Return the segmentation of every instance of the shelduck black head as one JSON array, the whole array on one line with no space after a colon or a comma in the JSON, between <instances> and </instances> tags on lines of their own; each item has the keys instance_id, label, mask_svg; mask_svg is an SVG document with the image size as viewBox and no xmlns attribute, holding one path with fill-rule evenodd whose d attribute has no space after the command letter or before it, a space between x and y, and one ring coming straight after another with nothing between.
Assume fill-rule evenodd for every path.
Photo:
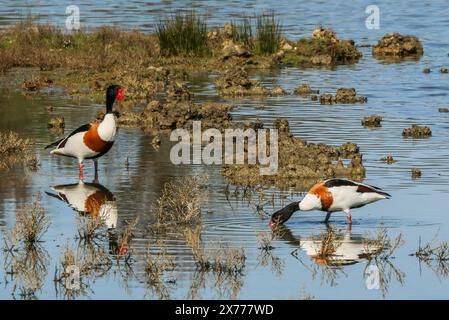
<instances>
[{"instance_id":1,"label":"shelduck black head","mask_svg":"<svg viewBox=\"0 0 449 320\"><path fill-rule=\"evenodd\" d=\"M119 100L119 101L124 99L124 97L122 89L119 85L112 85L107 88L106 93L106 101L107 113L112 113L112 110L113 104L115 100Z\"/></svg>"},{"instance_id":2,"label":"shelduck black head","mask_svg":"<svg viewBox=\"0 0 449 320\"><path fill-rule=\"evenodd\" d=\"M271 217L269 224L270 227L280 224L282 224L289 220L293 213L299 210L299 202L293 202L291 203L285 207L275 212Z\"/></svg>"}]
</instances>

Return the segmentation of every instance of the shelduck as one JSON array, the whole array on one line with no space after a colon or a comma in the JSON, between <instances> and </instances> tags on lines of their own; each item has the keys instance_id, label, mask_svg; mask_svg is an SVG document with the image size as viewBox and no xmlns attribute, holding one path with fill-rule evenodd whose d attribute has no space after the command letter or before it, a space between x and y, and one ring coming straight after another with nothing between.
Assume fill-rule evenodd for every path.
<instances>
[{"instance_id":1,"label":"shelduck","mask_svg":"<svg viewBox=\"0 0 449 320\"><path fill-rule=\"evenodd\" d=\"M314 185L308 192L302 201L291 203L285 207L275 212L271 217L269 225L282 224L289 220L293 213L297 211L303 211L320 210L327 213L324 223L328 223L330 217L333 212L342 211L347 214L348 223L352 224L351 208L359 208L382 199L387 199L391 197L389 194L376 187L369 185L345 179L329 179Z\"/></svg>"},{"instance_id":2,"label":"shelduck","mask_svg":"<svg viewBox=\"0 0 449 320\"><path fill-rule=\"evenodd\" d=\"M111 148L114 142L116 134L116 121L112 111L115 100L123 100L124 96L121 87L117 85L110 85L106 91L106 113L102 122L96 122L84 125L75 130L66 137L50 144L45 149L55 146L57 147L49 153L57 155L72 157L77 159L79 164L79 179L83 181L83 160L88 159L94 160L95 170L95 174L97 174L98 164L97 159L107 153Z\"/></svg>"},{"instance_id":3,"label":"shelduck","mask_svg":"<svg viewBox=\"0 0 449 320\"><path fill-rule=\"evenodd\" d=\"M299 236L294 236L290 229L284 226L280 227L282 232L278 233L282 240L295 248L299 248L305 252L316 265L337 266L353 265L370 258L374 254L378 253L384 249L380 243L368 241L361 234L353 234L349 226L345 231L334 229L329 223L326 227L329 234L333 233L334 237L332 241L334 245L330 247L328 242L323 239L323 235Z\"/></svg>"},{"instance_id":4,"label":"shelduck","mask_svg":"<svg viewBox=\"0 0 449 320\"><path fill-rule=\"evenodd\" d=\"M104 186L98 183L86 183L82 181L77 182L79 183L60 185L51 187L51 189L57 193L46 192L48 195L58 199L68 204L74 210L81 214L88 214L94 217L101 217L104 221L105 225L110 229L116 229L118 217L117 204L114 195Z\"/></svg>"}]
</instances>

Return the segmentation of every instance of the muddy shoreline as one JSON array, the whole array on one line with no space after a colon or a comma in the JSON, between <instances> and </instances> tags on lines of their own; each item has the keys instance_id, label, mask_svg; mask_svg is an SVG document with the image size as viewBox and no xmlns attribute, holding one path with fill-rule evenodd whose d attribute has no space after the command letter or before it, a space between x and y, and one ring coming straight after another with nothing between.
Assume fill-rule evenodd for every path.
<instances>
[{"instance_id":1,"label":"muddy shoreline","mask_svg":"<svg viewBox=\"0 0 449 320\"><path fill-rule=\"evenodd\" d=\"M5 58L2 70L6 71L13 67L40 67L38 74L22 82L21 89L24 94L32 97L46 94L51 87L59 87L72 96L84 96L98 102L102 101L102 92L109 83L120 82L127 94L127 100L115 109L119 127L130 128L139 127L157 137L160 133L179 128L189 128L193 121L202 121L202 127L223 129L242 125L233 122L230 113L233 106L210 103L198 104L189 89L187 80L192 70L219 72L219 76L215 83L218 95L234 97L258 97L277 96L289 94L280 86L269 90L250 78L248 70L278 68L292 63L285 60L294 57L302 62L295 65L304 67L356 63L361 56L355 47L353 41L341 40L331 29L319 28L314 29L309 39L302 39L295 43L285 38L281 39L274 54L262 54L249 42L239 42L234 33L235 27L228 25L210 30L205 39L206 53L191 55L167 54L162 50L155 34L144 34L136 31L128 32L106 27L90 33L80 32L74 35L64 34L55 27L27 22L0 33L0 56ZM282 176L293 178L327 178L337 176L364 178L362 158L356 145L348 152L325 145L314 147L299 139L281 143L281 153L285 153L284 148L305 148L303 154L311 159L320 154L322 166L296 168L291 167L296 160L297 166L305 160L291 159L282 164L282 173L267 180L271 183L303 190L304 186L300 187L290 182L279 182ZM365 103L367 98L356 96L355 88L339 88L336 95L322 94L319 99L322 104L347 103ZM55 131L64 127L64 119L55 115L49 120L48 127ZM320 92L303 84L293 93L305 96ZM241 179L258 183L251 177L251 168L247 166L248 176L233 180L238 184ZM32 49L26 58L17 58L17 52ZM293 139L285 128L281 128L285 140ZM350 158L351 162L346 168L339 156ZM227 167L222 172L229 178L232 174ZM137 105L144 106L141 111L135 111ZM255 124L243 124L244 127L254 127ZM94 59L91 55L95 52L100 57ZM100 111L96 118L101 119L103 115ZM126 58L119 60L119 53ZM161 93L165 99L157 99Z\"/></svg>"}]
</instances>

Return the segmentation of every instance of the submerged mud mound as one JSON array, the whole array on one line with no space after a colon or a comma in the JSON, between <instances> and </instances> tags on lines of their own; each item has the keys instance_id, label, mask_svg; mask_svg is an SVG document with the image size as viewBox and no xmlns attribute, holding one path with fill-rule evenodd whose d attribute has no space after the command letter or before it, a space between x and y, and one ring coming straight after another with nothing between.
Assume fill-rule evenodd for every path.
<instances>
[{"instance_id":1,"label":"submerged mud mound","mask_svg":"<svg viewBox=\"0 0 449 320\"><path fill-rule=\"evenodd\" d=\"M237 96L265 96L269 94L269 90L261 86L259 82L254 80L250 80L247 72L242 68L231 68L227 69L221 73L215 83L218 90L221 95L234 97Z\"/></svg>"},{"instance_id":2,"label":"submerged mud mound","mask_svg":"<svg viewBox=\"0 0 449 320\"><path fill-rule=\"evenodd\" d=\"M236 43L232 40L225 40L222 45L223 46L222 50L223 60L226 60L232 57L239 57L248 58L252 55L250 51L246 46L242 44Z\"/></svg>"},{"instance_id":3,"label":"submerged mud mound","mask_svg":"<svg viewBox=\"0 0 449 320\"><path fill-rule=\"evenodd\" d=\"M429 127L425 126L421 126L414 124L413 123L412 127L404 129L402 133L403 137L420 138L426 138L431 137L432 133L431 129Z\"/></svg>"},{"instance_id":4,"label":"submerged mud mound","mask_svg":"<svg viewBox=\"0 0 449 320\"><path fill-rule=\"evenodd\" d=\"M388 155L384 157L379 160L385 163L391 165L389 164L393 164L397 162L398 161L394 159L392 155Z\"/></svg>"},{"instance_id":5,"label":"submerged mud mound","mask_svg":"<svg viewBox=\"0 0 449 320\"><path fill-rule=\"evenodd\" d=\"M373 47L373 56L380 59L385 58L393 58L400 59L408 57L419 59L423 54L423 47L419 39L415 36L404 36L398 33L393 33L385 35L382 39L380 39L377 45Z\"/></svg>"},{"instance_id":6,"label":"submerged mud mound","mask_svg":"<svg viewBox=\"0 0 449 320\"><path fill-rule=\"evenodd\" d=\"M194 95L188 90L187 83L183 81L175 81L171 82L167 85L166 92L167 99L172 100L192 100Z\"/></svg>"},{"instance_id":7,"label":"submerged mud mound","mask_svg":"<svg viewBox=\"0 0 449 320\"><path fill-rule=\"evenodd\" d=\"M202 120L202 128L223 128L231 125L231 117L230 112L233 107L214 103L196 104L191 101L171 100L164 103L154 100L145 107L141 113L135 112L127 112L119 113L118 122L119 126L132 127L139 127L150 130L163 130L189 127L193 121Z\"/></svg>"},{"instance_id":8,"label":"submerged mud mound","mask_svg":"<svg viewBox=\"0 0 449 320\"><path fill-rule=\"evenodd\" d=\"M287 91L283 88L281 86L277 86L273 88L270 91L270 95L273 96L280 96L287 95Z\"/></svg>"},{"instance_id":9,"label":"submerged mud mound","mask_svg":"<svg viewBox=\"0 0 449 320\"><path fill-rule=\"evenodd\" d=\"M72 94L89 94L94 97L98 97L99 101L103 101L106 88L112 83L119 82L124 89L126 99L120 105L131 103L135 104L136 102L145 100L148 101L156 96L156 94L164 90L169 85L175 86L177 82L182 82L183 75L174 74L174 71L160 67L156 68L151 66L146 68L142 68L137 71L124 69L115 69L107 74L100 73L97 75L83 75L81 80L73 79L73 75L68 76L65 81L72 81L68 85ZM77 82L88 82L87 92L84 92Z\"/></svg>"},{"instance_id":10,"label":"submerged mud mound","mask_svg":"<svg viewBox=\"0 0 449 320\"><path fill-rule=\"evenodd\" d=\"M65 122L64 117L60 116L55 116L57 117L53 117L48 121L47 126L49 129L54 128L64 128L65 126Z\"/></svg>"},{"instance_id":11,"label":"submerged mud mound","mask_svg":"<svg viewBox=\"0 0 449 320\"><path fill-rule=\"evenodd\" d=\"M301 84L294 90L294 94L304 96L314 94L319 94L319 90L312 89L309 84Z\"/></svg>"},{"instance_id":12,"label":"submerged mud mound","mask_svg":"<svg viewBox=\"0 0 449 320\"><path fill-rule=\"evenodd\" d=\"M362 53L358 51L353 40L340 40L332 30L319 27L314 30L311 38L304 38L299 40L296 44L293 50L287 51L282 61L284 63L297 65L324 66L330 66L355 63L362 57Z\"/></svg>"},{"instance_id":13,"label":"submerged mud mound","mask_svg":"<svg viewBox=\"0 0 449 320\"><path fill-rule=\"evenodd\" d=\"M32 93L37 92L43 88L52 85L53 81L52 79L46 77L42 77L38 76L39 77L32 77L31 79L27 79L23 81L21 86L22 92L27 93Z\"/></svg>"},{"instance_id":14,"label":"submerged mud mound","mask_svg":"<svg viewBox=\"0 0 449 320\"><path fill-rule=\"evenodd\" d=\"M338 88L335 97L331 94L327 93L320 95L320 103L323 104L332 104L337 103L348 104L361 103L365 103L367 102L367 98L362 96L357 96L356 91L354 88Z\"/></svg>"},{"instance_id":15,"label":"submerged mud mound","mask_svg":"<svg viewBox=\"0 0 449 320\"><path fill-rule=\"evenodd\" d=\"M420 169L416 168L412 168L411 171L411 173L412 179L416 179L421 178L422 174L422 171Z\"/></svg>"},{"instance_id":16,"label":"submerged mud mound","mask_svg":"<svg viewBox=\"0 0 449 320\"><path fill-rule=\"evenodd\" d=\"M382 117L374 115L371 116L365 117L364 117L361 122L363 127L381 127Z\"/></svg>"},{"instance_id":17,"label":"submerged mud mound","mask_svg":"<svg viewBox=\"0 0 449 320\"><path fill-rule=\"evenodd\" d=\"M278 129L279 138L278 147L278 169L276 174L270 175L260 175L260 165L222 165L221 174L232 184L248 186L262 185L267 186L274 186L284 189L292 188L298 191L306 191L314 183L322 179L334 177L345 177L353 179L363 179L365 174L365 169L362 163L362 156L357 145L352 143L347 143L336 147L324 144L319 144L309 143L299 138L294 137L290 134L290 130L288 121L284 119L279 119L274 122L274 127ZM346 166L343 161L347 162Z\"/></svg>"}]
</instances>

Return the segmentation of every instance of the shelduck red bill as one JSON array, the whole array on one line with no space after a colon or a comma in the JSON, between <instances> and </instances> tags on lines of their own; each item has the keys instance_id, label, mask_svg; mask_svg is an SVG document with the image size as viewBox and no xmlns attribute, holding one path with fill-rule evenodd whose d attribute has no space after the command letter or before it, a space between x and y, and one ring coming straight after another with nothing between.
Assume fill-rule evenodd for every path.
<instances>
[{"instance_id":1,"label":"shelduck red bill","mask_svg":"<svg viewBox=\"0 0 449 320\"><path fill-rule=\"evenodd\" d=\"M123 93L122 88L119 88L118 91L116 98L116 99L120 101L123 100L124 100L125 97L124 97Z\"/></svg>"}]
</instances>

